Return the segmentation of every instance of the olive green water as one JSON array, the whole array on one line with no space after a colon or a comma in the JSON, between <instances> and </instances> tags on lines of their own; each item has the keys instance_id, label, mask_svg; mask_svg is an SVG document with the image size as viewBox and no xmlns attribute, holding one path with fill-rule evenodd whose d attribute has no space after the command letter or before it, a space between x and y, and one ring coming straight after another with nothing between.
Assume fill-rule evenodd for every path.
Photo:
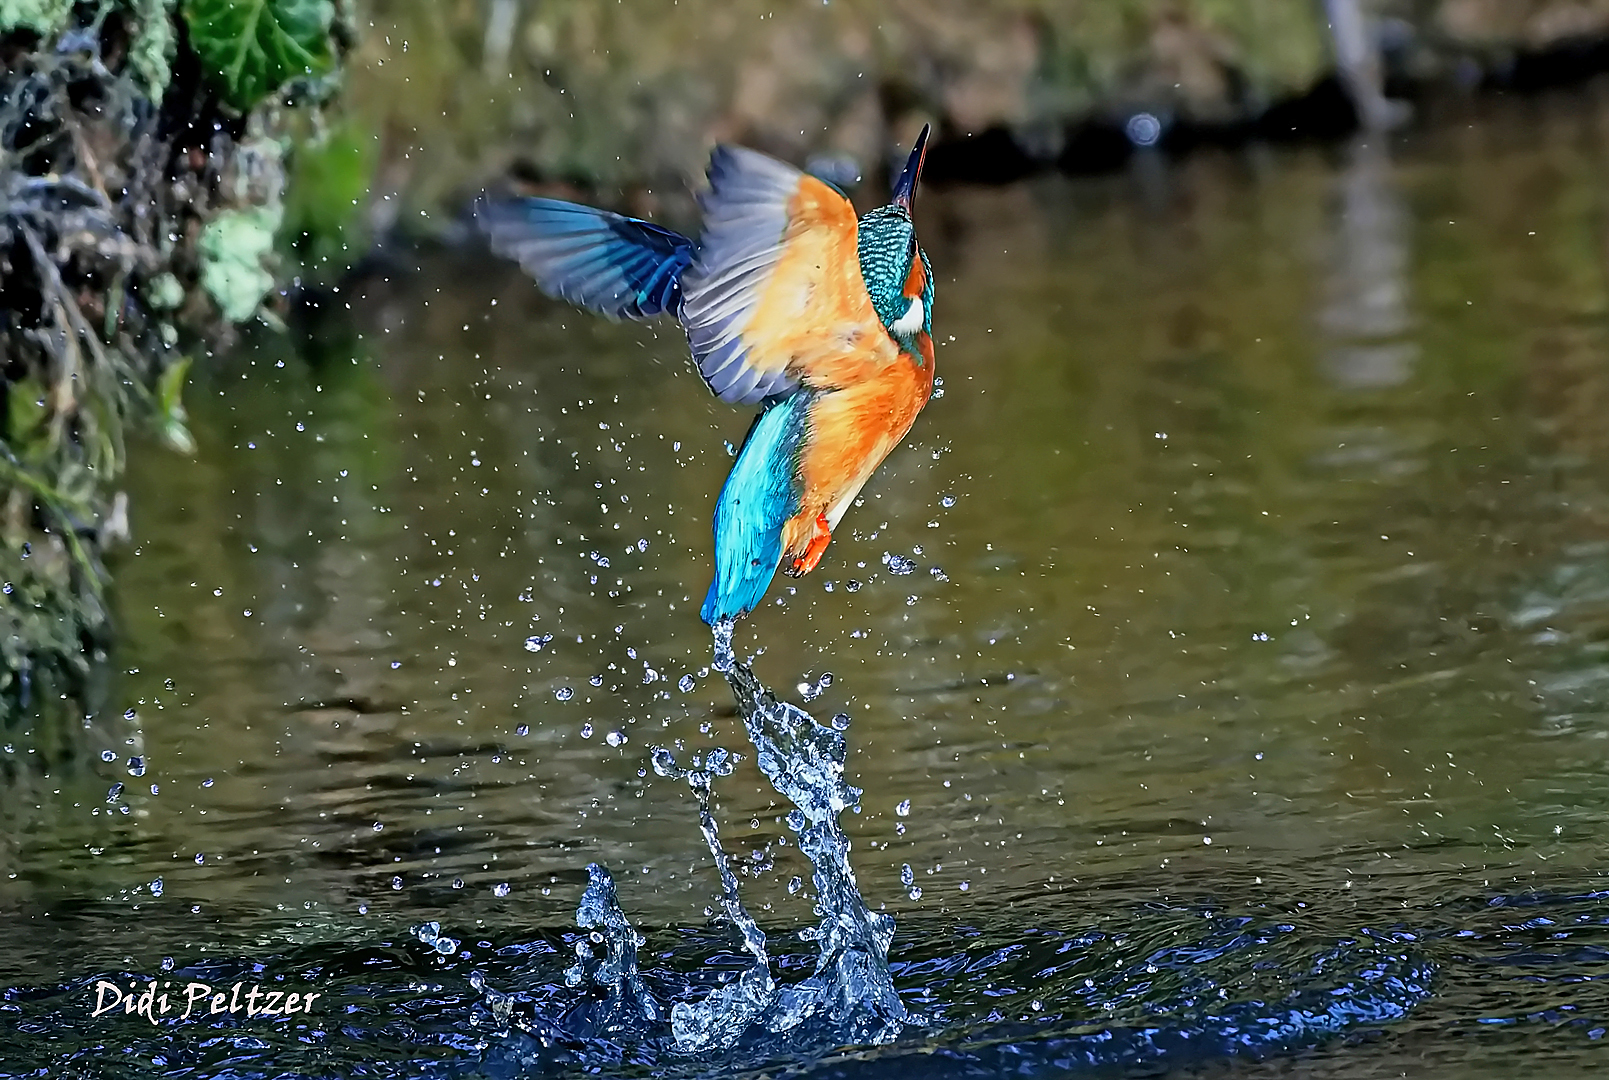
<instances>
[{"instance_id":1,"label":"olive green water","mask_svg":"<svg viewBox=\"0 0 1609 1080\"><path fill-rule=\"evenodd\" d=\"M1033 926L1177 937L1181 906L1276 916L1303 934L1392 926L1432 938L1433 992L1404 1018L1257 1067L1337 1077L1508 1075L1523 1063L1562 1076L1601 1063L1609 1017L1605 831L1609 797L1609 112L1587 96L1489 105L1384 144L1139 160L1126 176L925 192L917 223L937 274L936 336L944 392L864 492L815 575L780 584L738 636L761 676L783 689L833 673L813 712L852 714L850 769L867 794L851 824L862 891L896 915L909 956L997 946ZM189 461L146 447L131 483L135 548L116 567L124 648L92 731L31 730L6 736L0 893L8 928L0 979L56 1010L6 1037L23 1071L95 1043L119 1070L159 1073L138 1020L89 1016L89 977L213 955L318 958L436 920L456 937L528 941L566 928L590 860L615 869L624 905L648 931L706 926L718 887L684 786L644 772L652 744L743 747L697 608L707 582L709 510L748 418L709 399L671 328L610 325L545 302L517 274L466 253L360 287L320 344L298 350L266 339L200 376L188 398L200 451ZM745 894L768 929L812 921L788 879L809 873L778 820L783 811L749 760L717 792L728 846L757 869ZM921 991L965 1023L1078 1010L1033 972L982 965Z\"/></svg>"}]
</instances>

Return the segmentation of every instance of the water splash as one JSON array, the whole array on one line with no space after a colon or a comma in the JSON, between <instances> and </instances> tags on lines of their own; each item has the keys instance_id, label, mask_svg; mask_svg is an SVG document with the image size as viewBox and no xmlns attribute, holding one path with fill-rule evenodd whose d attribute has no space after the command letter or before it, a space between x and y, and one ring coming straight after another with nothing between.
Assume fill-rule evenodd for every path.
<instances>
[{"instance_id":1,"label":"water splash","mask_svg":"<svg viewBox=\"0 0 1609 1080\"><path fill-rule=\"evenodd\" d=\"M712 777L730 775L736 758L723 749L714 749L702 763L695 759L693 769L681 769L667 749L655 748L652 765L660 776L685 779L697 798L701 831L717 867L722 884L722 904L731 923L738 929L752 961L740 976L697 1003L676 1003L671 1012L672 1029L678 1048L687 1052L730 1047L777 1002L778 990L771 973L765 935L739 897L738 881L722 845L713 812Z\"/></svg>"},{"instance_id":2,"label":"water splash","mask_svg":"<svg viewBox=\"0 0 1609 1080\"><path fill-rule=\"evenodd\" d=\"M734 620L720 620L712 626L713 644L713 655L712 666L715 671L725 674L730 673L735 665L735 659L732 648L735 625Z\"/></svg>"},{"instance_id":3,"label":"water splash","mask_svg":"<svg viewBox=\"0 0 1609 1080\"><path fill-rule=\"evenodd\" d=\"M601 995L583 1004L572 1018L589 1036L616 1039L623 1036L648 1037L654 1027L663 1024L663 1009L644 984L638 970L637 951L643 942L619 905L614 880L602 865L592 864L588 867L589 883L577 907L577 924L592 932L575 946L577 962L564 973L565 983L571 987L588 986Z\"/></svg>"},{"instance_id":4,"label":"water splash","mask_svg":"<svg viewBox=\"0 0 1609 1080\"><path fill-rule=\"evenodd\" d=\"M795 985L780 986L773 975L765 934L741 901L737 877L721 842L713 808L713 780L730 774L737 756L718 748L685 769L665 747L652 750L652 764L658 775L686 780L698 801L700 828L722 881L722 906L751 960L741 975L696 1001L677 1002L669 1013L675 1051L690 1054L734 1048L749 1035L784 1036L793 1044L887 1043L923 1019L907 1011L893 985L887 957L895 929L892 917L870 911L860 894L849 858L851 843L839 824L839 814L858 804L861 792L844 781L846 716L825 727L800 708L777 699L732 652L732 623L714 626L714 668L729 680L761 771L794 807L785 820L812 864L819 922L800 936L817 944L818 956L812 975ZM593 1029L612 1038L631 1031L643 1035L663 1023L663 1008L645 988L636 967L638 937L619 906L611 876L595 863L577 913L578 923L594 932L577 946L578 962L565 973L570 987L590 986L600 997Z\"/></svg>"},{"instance_id":5,"label":"water splash","mask_svg":"<svg viewBox=\"0 0 1609 1080\"><path fill-rule=\"evenodd\" d=\"M844 1041L879 1043L893 1039L906 1027L924 1022L906 1010L893 985L887 958L894 931L893 917L870 911L862 899L849 857L851 845L838 820L841 812L859 804L860 790L844 782L845 733L820 724L800 708L776 698L747 666L733 662L726 672L762 773L797 808L786 816L788 825L798 836L798 846L811 862L820 921L811 933L819 951L814 973L805 981L783 991L771 1021L775 1031L815 1021Z\"/></svg>"}]
</instances>

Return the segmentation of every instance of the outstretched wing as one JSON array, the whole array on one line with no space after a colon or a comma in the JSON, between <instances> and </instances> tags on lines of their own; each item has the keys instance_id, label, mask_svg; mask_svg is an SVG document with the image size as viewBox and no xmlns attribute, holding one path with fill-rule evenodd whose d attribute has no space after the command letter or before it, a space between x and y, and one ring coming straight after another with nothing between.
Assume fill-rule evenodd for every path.
<instances>
[{"instance_id":1,"label":"outstretched wing","mask_svg":"<svg viewBox=\"0 0 1609 1080\"><path fill-rule=\"evenodd\" d=\"M547 294L613 318L641 319L676 311L681 299L681 275L693 260L695 246L689 238L645 221L573 203L543 198L483 199L476 206L476 217L496 253L517 260Z\"/></svg>"},{"instance_id":2,"label":"outstretched wing","mask_svg":"<svg viewBox=\"0 0 1609 1080\"><path fill-rule=\"evenodd\" d=\"M801 385L825 388L857 376L870 363L883 363L897 356L897 349L882 328L865 289L858 258L856 217L849 201L829 184L754 150L723 146L714 150L709 171L710 189L700 198L706 221L694 262L683 276L682 318L699 371L719 398L735 404L753 404Z\"/></svg>"}]
</instances>

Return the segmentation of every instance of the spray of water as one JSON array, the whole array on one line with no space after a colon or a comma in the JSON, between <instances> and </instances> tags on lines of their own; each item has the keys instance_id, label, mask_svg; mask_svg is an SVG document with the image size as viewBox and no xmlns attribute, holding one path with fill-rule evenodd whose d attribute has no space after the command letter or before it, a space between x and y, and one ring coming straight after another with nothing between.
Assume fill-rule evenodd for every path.
<instances>
[{"instance_id":1,"label":"spray of water","mask_svg":"<svg viewBox=\"0 0 1609 1080\"><path fill-rule=\"evenodd\" d=\"M698 800L700 827L721 877L723 908L752 960L742 974L696 1002L677 1002L669 1015L675 1050L691 1054L731 1048L749 1036L829 1043L884 1043L922 1020L905 1009L893 985L887 961L895 924L889 915L870 912L861 896L849 858L851 843L838 821L842 812L858 804L860 791L844 782L845 742L843 730L819 724L804 710L778 699L732 652L732 623L714 627L714 666L731 685L760 769L793 807L786 820L812 865L819 922L801 935L817 944L818 955L813 974L799 984L780 986L773 977L765 935L742 902L735 873L721 843L712 805L714 777L730 775L735 756L720 748L684 769L667 749L655 748L651 759L658 775L686 780ZM601 1000L595 1022L610 1035L649 1030L662 1022L663 1010L644 987L636 968L637 936L618 904L612 879L602 867L592 865L589 885L578 907L578 921L593 934L577 946L579 962L566 973L570 986L588 985Z\"/></svg>"}]
</instances>

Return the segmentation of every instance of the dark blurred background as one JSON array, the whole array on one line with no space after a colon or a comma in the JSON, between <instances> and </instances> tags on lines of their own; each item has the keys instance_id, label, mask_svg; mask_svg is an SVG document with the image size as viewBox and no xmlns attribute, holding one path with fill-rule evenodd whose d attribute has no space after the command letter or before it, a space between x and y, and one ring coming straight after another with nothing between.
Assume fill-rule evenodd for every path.
<instances>
[{"instance_id":1,"label":"dark blurred background","mask_svg":"<svg viewBox=\"0 0 1609 1080\"><path fill-rule=\"evenodd\" d=\"M999 181L1049 167L1078 172L1113 168L1138 144L1172 146L1338 136L1358 124L1389 127L1407 114L1381 96L1410 99L1580 82L1609 64L1609 4L1601 0L839 0L777 4L762 0L685 0L674 4L512 0L379 1L352 65L350 102L379 138L379 220L420 207L505 170L540 184L590 190L649 209L654 196L676 198L699 175L712 142L736 141L844 174L879 172L924 121L941 133L932 163L934 176Z\"/></svg>"}]
</instances>

